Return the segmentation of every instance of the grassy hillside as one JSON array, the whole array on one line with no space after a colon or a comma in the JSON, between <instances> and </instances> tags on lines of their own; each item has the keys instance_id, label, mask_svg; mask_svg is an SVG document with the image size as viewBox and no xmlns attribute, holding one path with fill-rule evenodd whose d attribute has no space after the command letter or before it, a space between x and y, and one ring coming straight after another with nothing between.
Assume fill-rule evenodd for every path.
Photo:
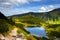
<instances>
[{"instance_id":1,"label":"grassy hillside","mask_svg":"<svg viewBox=\"0 0 60 40\"><path fill-rule=\"evenodd\" d=\"M56 9L55 9L49 12L44 13L40 13L36 12L38 13L31 12L18 15L14 15L9 17L9 19L11 19L14 23L15 21L15 25L19 27L20 27L20 24L23 25L23 28L29 26L34 26L32 27L36 26L40 26L43 25L46 30L47 36L48 36L50 40L55 40L55 38L60 38L59 34L60 36L60 30L59 32L60 28L60 8Z\"/></svg>"},{"instance_id":2,"label":"grassy hillside","mask_svg":"<svg viewBox=\"0 0 60 40\"><path fill-rule=\"evenodd\" d=\"M10 20L6 18L8 17L4 16L0 11L0 33L4 34L7 33L11 28L12 30L12 26L13 24L9 21Z\"/></svg>"},{"instance_id":3,"label":"grassy hillside","mask_svg":"<svg viewBox=\"0 0 60 40\"><path fill-rule=\"evenodd\" d=\"M39 12L34 13L34 12L24 13L24 14L20 14L20 15L14 15L10 17L14 21L14 20L16 18L17 20L28 20L28 18L30 18L29 20L33 20L34 22L35 20L33 20L35 18L38 21L40 20L40 22L43 20L44 21L51 24L60 24L60 8L57 9L55 9L49 12L45 12L45 13L39 13ZM27 17L29 17L27 18ZM33 17L35 17L33 18Z\"/></svg>"},{"instance_id":4,"label":"grassy hillside","mask_svg":"<svg viewBox=\"0 0 60 40\"><path fill-rule=\"evenodd\" d=\"M13 29L14 27L18 28L18 31L16 32L25 34L26 38L29 40L45 40L45 38L38 38L33 36L23 28L30 26L34 27L39 26L37 27L43 26L46 30L47 36L48 36L50 40L55 40L55 38L60 38L59 34L60 36L60 9L56 9L54 10L53 10L49 12L44 13L40 13L36 12L38 13L31 12L18 15L9 16L8 18L5 16L0 12L0 34L5 34L9 31ZM47 39L46 38L46 40L47 40Z\"/></svg>"},{"instance_id":5,"label":"grassy hillside","mask_svg":"<svg viewBox=\"0 0 60 40\"><path fill-rule=\"evenodd\" d=\"M15 24L11 19L7 19L6 15L5 17L0 11L0 34L5 35L3 36L9 35L7 34L11 32L11 29L12 31L15 27L18 28L18 32L17 30L18 34L21 33L23 33L25 35L27 39L36 40L36 38L35 38L29 34L30 33L26 31L23 27L23 25L18 24L20 25L15 25ZM19 28L19 26L20 26L20 27ZM31 36L28 36L29 35ZM32 38L29 38L30 37Z\"/></svg>"}]
</instances>

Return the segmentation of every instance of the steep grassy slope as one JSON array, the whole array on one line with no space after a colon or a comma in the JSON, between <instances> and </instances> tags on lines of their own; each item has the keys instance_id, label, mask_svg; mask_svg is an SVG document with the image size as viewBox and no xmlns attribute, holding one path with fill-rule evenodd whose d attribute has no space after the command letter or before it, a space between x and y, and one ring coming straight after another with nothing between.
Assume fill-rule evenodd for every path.
<instances>
[{"instance_id":1,"label":"steep grassy slope","mask_svg":"<svg viewBox=\"0 0 60 40\"><path fill-rule=\"evenodd\" d=\"M2 34L6 36L7 35L11 32L11 30L15 29L13 28L18 28L18 32L17 30L18 34L21 33L23 33L27 39L36 40L36 38L35 38L28 33L23 27L23 25L20 25L20 28L17 24L16 26L15 24L11 19L7 19L6 15L5 17L0 11L0 34ZM28 35L29 35L29 36L28 37ZM32 38L29 38L30 37Z\"/></svg>"},{"instance_id":2,"label":"steep grassy slope","mask_svg":"<svg viewBox=\"0 0 60 40\"><path fill-rule=\"evenodd\" d=\"M13 24L11 24L9 20L8 21L7 17L5 17L0 11L0 33L5 34L3 33L7 33L10 29L10 27L11 29Z\"/></svg>"},{"instance_id":3,"label":"steep grassy slope","mask_svg":"<svg viewBox=\"0 0 60 40\"><path fill-rule=\"evenodd\" d=\"M31 20L35 18L36 19L36 21L39 21L40 20L40 23L42 20L48 23L50 23L50 24L60 24L60 8L57 9L55 9L49 12L46 12L46 13L39 13L37 12L37 13L34 13L34 12L24 13L24 14L20 14L20 15L13 15L13 16L10 16L10 19L12 19L14 21L15 18L19 20L28 20L28 18L31 18L29 20ZM33 20L34 22L35 20ZM29 17L27 18L27 17ZM35 17L33 18L33 17Z\"/></svg>"},{"instance_id":4,"label":"steep grassy slope","mask_svg":"<svg viewBox=\"0 0 60 40\"><path fill-rule=\"evenodd\" d=\"M60 30L59 32L60 28L60 8L56 9L55 9L49 12L44 13L40 13L36 12L38 13L31 12L23 14L10 16L9 19L11 19L14 23L15 21L15 25L19 27L20 27L20 23L21 24L24 26L22 27L27 26L39 26L44 25L46 30L47 36L48 36L50 40L55 40L55 38L60 38L59 34L60 36Z\"/></svg>"}]
</instances>

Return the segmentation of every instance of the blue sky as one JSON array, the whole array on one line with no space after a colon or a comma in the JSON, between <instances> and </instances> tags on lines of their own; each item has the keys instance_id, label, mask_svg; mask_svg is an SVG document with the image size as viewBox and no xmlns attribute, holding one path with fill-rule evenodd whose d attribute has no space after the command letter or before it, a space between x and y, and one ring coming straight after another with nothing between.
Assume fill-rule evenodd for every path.
<instances>
[{"instance_id":1,"label":"blue sky","mask_svg":"<svg viewBox=\"0 0 60 40\"><path fill-rule=\"evenodd\" d=\"M0 10L4 15L8 16L13 15L20 14L28 12L47 12L52 10L56 8L60 8L60 0L0 0Z\"/></svg>"}]
</instances>

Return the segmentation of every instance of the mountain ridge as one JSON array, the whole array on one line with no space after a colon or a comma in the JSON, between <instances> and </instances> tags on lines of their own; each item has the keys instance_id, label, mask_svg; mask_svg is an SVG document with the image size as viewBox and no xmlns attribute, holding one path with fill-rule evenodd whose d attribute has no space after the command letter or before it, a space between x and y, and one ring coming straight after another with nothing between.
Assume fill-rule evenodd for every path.
<instances>
[{"instance_id":1,"label":"mountain ridge","mask_svg":"<svg viewBox=\"0 0 60 40\"><path fill-rule=\"evenodd\" d=\"M39 13L48 13L54 11L60 11L60 8L55 8L57 9L54 9L48 12L29 12L21 14L11 15L14 16L21 15L19 16L26 14L30 14L28 13L32 14L36 13L34 14Z\"/></svg>"},{"instance_id":2,"label":"mountain ridge","mask_svg":"<svg viewBox=\"0 0 60 40\"><path fill-rule=\"evenodd\" d=\"M41 19L45 21L51 20L55 21L56 20L60 20L59 17L60 19L60 8L56 8L58 9L55 9L49 12L40 13L38 12L30 12L22 14L10 16L10 18L12 18L17 17L17 18L25 16L29 16L30 15Z\"/></svg>"}]
</instances>

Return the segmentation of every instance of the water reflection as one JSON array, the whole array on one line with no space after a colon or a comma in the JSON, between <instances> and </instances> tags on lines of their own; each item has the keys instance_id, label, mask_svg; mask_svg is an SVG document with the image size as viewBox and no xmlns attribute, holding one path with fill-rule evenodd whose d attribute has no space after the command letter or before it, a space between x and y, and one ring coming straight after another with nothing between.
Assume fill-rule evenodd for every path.
<instances>
[{"instance_id":1,"label":"water reflection","mask_svg":"<svg viewBox=\"0 0 60 40\"><path fill-rule=\"evenodd\" d=\"M42 27L27 27L26 29L29 33L30 31L30 34L38 37L47 37L46 34L45 29Z\"/></svg>"}]
</instances>

